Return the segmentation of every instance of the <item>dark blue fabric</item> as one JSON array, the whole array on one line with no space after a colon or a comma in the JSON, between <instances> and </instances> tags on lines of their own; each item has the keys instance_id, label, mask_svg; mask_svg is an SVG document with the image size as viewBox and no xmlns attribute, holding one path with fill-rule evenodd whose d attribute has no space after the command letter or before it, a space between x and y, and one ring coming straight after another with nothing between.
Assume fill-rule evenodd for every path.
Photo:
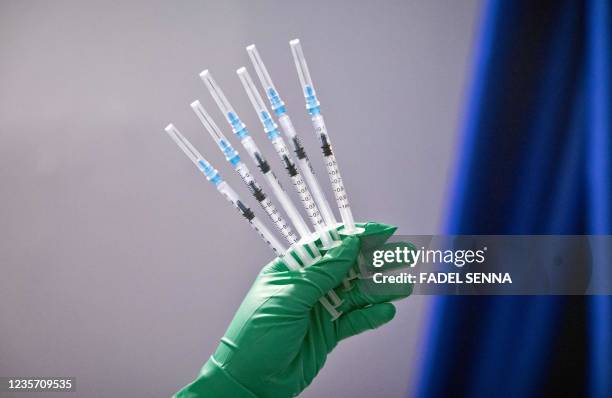
<instances>
[{"instance_id":1,"label":"dark blue fabric","mask_svg":"<svg viewBox=\"0 0 612 398\"><path fill-rule=\"evenodd\" d=\"M612 102L611 98L612 8L607 0L577 1L492 1L485 2L475 50L473 73L463 124L454 187L449 202L446 232L454 234L612 234ZM420 397L468 396L472 397L575 396L612 397L612 312L611 297L440 297L435 304L427 337L422 376L416 395ZM593 267L601 264L595 255Z\"/></svg>"}]
</instances>

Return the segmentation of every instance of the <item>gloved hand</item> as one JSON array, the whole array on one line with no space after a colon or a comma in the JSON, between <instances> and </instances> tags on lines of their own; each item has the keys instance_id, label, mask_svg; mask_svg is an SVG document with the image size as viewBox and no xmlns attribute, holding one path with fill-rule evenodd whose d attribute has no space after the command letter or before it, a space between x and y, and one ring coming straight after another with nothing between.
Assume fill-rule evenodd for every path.
<instances>
[{"instance_id":1,"label":"gloved hand","mask_svg":"<svg viewBox=\"0 0 612 398\"><path fill-rule=\"evenodd\" d=\"M356 280L352 289L346 292L340 285L351 267L357 268L357 257L361 247L367 250L384 243L396 229L383 224L369 223L364 225L365 231L358 236L345 236L341 245L328 251L321 260L309 267L299 270L290 270L281 262L276 260L264 267L244 300L215 352L203 367L197 379L176 394L176 398L197 397L262 397L294 397L310 384L324 364L327 356L340 340L380 326L390 321L395 316L395 306L387 301L399 298L396 292L391 296L369 294L360 286L368 281ZM334 288L344 302L339 308L344 314L335 321L331 321L330 316L318 301L328 291ZM402 296L410 295L411 289L409 285Z\"/></svg>"}]
</instances>

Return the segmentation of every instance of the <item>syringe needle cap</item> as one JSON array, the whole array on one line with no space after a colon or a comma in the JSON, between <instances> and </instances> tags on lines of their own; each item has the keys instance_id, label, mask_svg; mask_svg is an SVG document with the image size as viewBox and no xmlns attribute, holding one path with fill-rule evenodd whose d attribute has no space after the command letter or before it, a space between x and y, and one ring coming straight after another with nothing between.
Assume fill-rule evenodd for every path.
<instances>
[{"instance_id":1,"label":"syringe needle cap","mask_svg":"<svg viewBox=\"0 0 612 398\"><path fill-rule=\"evenodd\" d=\"M305 95L307 97L314 94L314 89L312 81L304 55L301 46L299 39L294 39L290 41L290 46L293 57L298 75L299 80Z\"/></svg>"}]
</instances>

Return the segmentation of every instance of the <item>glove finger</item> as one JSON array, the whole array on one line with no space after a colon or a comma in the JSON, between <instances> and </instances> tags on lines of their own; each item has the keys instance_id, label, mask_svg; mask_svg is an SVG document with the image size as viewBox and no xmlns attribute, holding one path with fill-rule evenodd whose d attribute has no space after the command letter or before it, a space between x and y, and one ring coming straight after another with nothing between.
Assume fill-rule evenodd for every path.
<instances>
[{"instance_id":1,"label":"glove finger","mask_svg":"<svg viewBox=\"0 0 612 398\"><path fill-rule=\"evenodd\" d=\"M357 224L365 230L357 236L360 238L362 251L368 251L383 244L393 235L397 228L397 227L390 225L372 222L370 222L363 224Z\"/></svg>"},{"instance_id":2,"label":"glove finger","mask_svg":"<svg viewBox=\"0 0 612 398\"><path fill-rule=\"evenodd\" d=\"M371 278L366 280L358 280L355 287L349 291L340 288L338 294L343 301L338 310L345 312L361 308L374 304L378 304L392 301L396 301L407 297L413 292L413 284L375 284Z\"/></svg>"},{"instance_id":3,"label":"glove finger","mask_svg":"<svg viewBox=\"0 0 612 398\"><path fill-rule=\"evenodd\" d=\"M359 252L359 240L355 237L351 236L343 240L342 244L330 250L316 263L302 270L296 278L295 283L303 285L299 289L303 291L305 295L309 300L311 305L330 290L339 285L346 276L353 263L354 263Z\"/></svg>"},{"instance_id":4,"label":"glove finger","mask_svg":"<svg viewBox=\"0 0 612 398\"><path fill-rule=\"evenodd\" d=\"M338 341L361 333L367 330L371 330L379 327L393 319L396 312L395 306L390 303L381 303L364 308L351 311L345 314L338 319L336 332Z\"/></svg>"}]
</instances>

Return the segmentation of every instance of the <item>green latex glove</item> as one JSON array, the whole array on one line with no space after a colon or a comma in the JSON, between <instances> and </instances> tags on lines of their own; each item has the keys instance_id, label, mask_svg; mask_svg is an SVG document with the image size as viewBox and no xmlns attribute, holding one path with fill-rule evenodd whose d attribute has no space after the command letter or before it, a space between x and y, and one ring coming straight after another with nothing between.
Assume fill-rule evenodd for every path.
<instances>
[{"instance_id":1,"label":"green latex glove","mask_svg":"<svg viewBox=\"0 0 612 398\"><path fill-rule=\"evenodd\" d=\"M341 283L351 267L357 268L357 258L360 248L367 250L382 244L394 233L395 227L376 223L360 224L366 230L358 236L344 236L342 244L326 253L323 258L312 266L299 270L289 270L281 261L274 261L264 267L244 300L215 352L203 367L197 379L176 394L176 398L195 397L294 397L310 384L324 364L327 356L339 341L367 330L376 328L390 321L395 316L395 306L387 301L399 298L396 291L393 296L367 294L360 286L368 281L353 280L354 287L348 291L342 290ZM318 301L328 291L333 288L345 300L339 309L344 313L335 322ZM412 288L406 287L403 297L409 295Z\"/></svg>"}]
</instances>

